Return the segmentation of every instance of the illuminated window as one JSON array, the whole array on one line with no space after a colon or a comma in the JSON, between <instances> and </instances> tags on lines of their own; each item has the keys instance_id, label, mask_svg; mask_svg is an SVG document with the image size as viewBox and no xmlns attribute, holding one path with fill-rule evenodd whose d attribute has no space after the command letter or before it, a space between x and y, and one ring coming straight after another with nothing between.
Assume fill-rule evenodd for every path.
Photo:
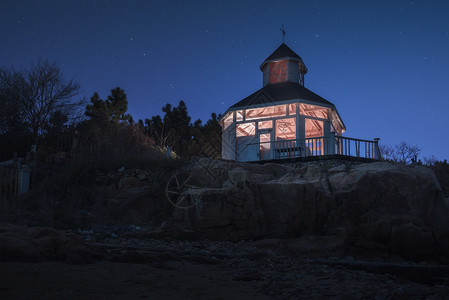
<instances>
[{"instance_id":1,"label":"illuminated window","mask_svg":"<svg viewBox=\"0 0 449 300\"><path fill-rule=\"evenodd\" d=\"M322 121L311 119L306 118L305 121L305 137L307 138L316 137L320 137L324 135L323 126L323 121Z\"/></svg>"},{"instance_id":2,"label":"illuminated window","mask_svg":"<svg viewBox=\"0 0 449 300\"><path fill-rule=\"evenodd\" d=\"M237 124L236 129L236 135L237 137L250 136L255 135L255 122L249 122L247 123Z\"/></svg>"},{"instance_id":3,"label":"illuminated window","mask_svg":"<svg viewBox=\"0 0 449 300\"><path fill-rule=\"evenodd\" d=\"M227 129L233 122L233 112L230 112L223 120L223 131Z\"/></svg>"},{"instance_id":4,"label":"illuminated window","mask_svg":"<svg viewBox=\"0 0 449 300\"><path fill-rule=\"evenodd\" d=\"M272 122L271 120L269 121L262 121L258 122L258 128L259 130L264 129L271 129L272 127Z\"/></svg>"},{"instance_id":5,"label":"illuminated window","mask_svg":"<svg viewBox=\"0 0 449 300\"><path fill-rule=\"evenodd\" d=\"M272 62L269 64L270 70L270 80L269 78L270 83L276 83L283 82L287 80L287 63L286 59L281 61Z\"/></svg>"},{"instance_id":6,"label":"illuminated window","mask_svg":"<svg viewBox=\"0 0 449 300\"><path fill-rule=\"evenodd\" d=\"M295 115L296 113L296 104L289 104L288 109L289 107L289 115Z\"/></svg>"},{"instance_id":7,"label":"illuminated window","mask_svg":"<svg viewBox=\"0 0 449 300\"><path fill-rule=\"evenodd\" d=\"M284 105L279 105L277 106L273 106L261 108L251 109L247 109L246 112L246 120L250 120L268 118L277 117L286 115L286 106Z\"/></svg>"},{"instance_id":8,"label":"illuminated window","mask_svg":"<svg viewBox=\"0 0 449 300\"><path fill-rule=\"evenodd\" d=\"M300 114L303 115L320 118L327 119L328 119L328 110L327 108L318 106L300 103Z\"/></svg>"},{"instance_id":9,"label":"illuminated window","mask_svg":"<svg viewBox=\"0 0 449 300\"><path fill-rule=\"evenodd\" d=\"M275 121L276 131L276 141L283 140L289 140L296 139L296 118L287 118L285 119L279 119Z\"/></svg>"},{"instance_id":10,"label":"illuminated window","mask_svg":"<svg viewBox=\"0 0 449 300\"><path fill-rule=\"evenodd\" d=\"M265 133L267 134L260 134L259 137L259 146L260 156L259 154L260 159L264 160L265 159L269 159L270 157L270 150L271 146L270 137L270 133Z\"/></svg>"},{"instance_id":11,"label":"illuminated window","mask_svg":"<svg viewBox=\"0 0 449 300\"><path fill-rule=\"evenodd\" d=\"M242 121L243 121L243 110L239 110L237 111L236 112L236 120L237 122Z\"/></svg>"},{"instance_id":12,"label":"illuminated window","mask_svg":"<svg viewBox=\"0 0 449 300\"><path fill-rule=\"evenodd\" d=\"M342 127L340 119L337 114L335 110L331 110L330 114L331 118L331 132L335 132L338 135L342 135L342 134L344 131L343 127Z\"/></svg>"}]
</instances>

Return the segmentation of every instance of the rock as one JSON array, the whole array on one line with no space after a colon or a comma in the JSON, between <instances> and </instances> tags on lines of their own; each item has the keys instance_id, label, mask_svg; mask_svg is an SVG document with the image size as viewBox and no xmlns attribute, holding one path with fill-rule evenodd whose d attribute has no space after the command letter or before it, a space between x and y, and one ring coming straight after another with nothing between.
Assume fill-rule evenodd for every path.
<instances>
[{"instance_id":1,"label":"rock","mask_svg":"<svg viewBox=\"0 0 449 300\"><path fill-rule=\"evenodd\" d=\"M402 254L406 257L412 260L422 260L435 255L436 246L431 232L426 232L421 228L411 223L407 223L392 227L391 240L391 250L395 253Z\"/></svg>"},{"instance_id":2,"label":"rock","mask_svg":"<svg viewBox=\"0 0 449 300\"><path fill-rule=\"evenodd\" d=\"M86 262L80 254L76 253L70 253L66 256L65 261L65 262L69 264L73 264L77 265L86 264Z\"/></svg>"},{"instance_id":3,"label":"rock","mask_svg":"<svg viewBox=\"0 0 449 300\"><path fill-rule=\"evenodd\" d=\"M310 180L316 180L320 179L321 175L321 167L315 164L312 164L308 166L307 172L304 176L305 179Z\"/></svg>"},{"instance_id":4,"label":"rock","mask_svg":"<svg viewBox=\"0 0 449 300\"><path fill-rule=\"evenodd\" d=\"M365 232L365 236L367 240L369 240L380 243L384 244L388 244L391 240L392 226L392 221L384 218L377 218L373 222L369 222L365 223L361 230Z\"/></svg>"},{"instance_id":5,"label":"rock","mask_svg":"<svg viewBox=\"0 0 449 300\"><path fill-rule=\"evenodd\" d=\"M331 174L337 173L344 172L348 170L348 167L346 165L342 164L343 165L340 165L333 167L328 170L328 173Z\"/></svg>"},{"instance_id":6,"label":"rock","mask_svg":"<svg viewBox=\"0 0 449 300\"><path fill-rule=\"evenodd\" d=\"M97 253L86 245L86 244L79 236L62 232L48 228L42 227L38 227L32 228L7 225L0 227L0 261L20 261L33 262L45 260L51 260L64 261L76 264L91 262L96 258L101 257L101 254Z\"/></svg>"},{"instance_id":7,"label":"rock","mask_svg":"<svg viewBox=\"0 0 449 300\"><path fill-rule=\"evenodd\" d=\"M43 260L40 253L36 248L31 241L24 238L20 236L11 236L2 233L0 236L0 261L15 261L34 262Z\"/></svg>"},{"instance_id":8,"label":"rock","mask_svg":"<svg viewBox=\"0 0 449 300\"><path fill-rule=\"evenodd\" d=\"M238 167L228 171L229 181L230 183L236 187L238 187L242 188L245 186L245 182L247 181L249 173L248 171L240 167Z\"/></svg>"},{"instance_id":9,"label":"rock","mask_svg":"<svg viewBox=\"0 0 449 300\"><path fill-rule=\"evenodd\" d=\"M124 189L138 188L144 185L139 178L135 177L128 177L121 179L119 183L119 188L126 190Z\"/></svg>"},{"instance_id":10,"label":"rock","mask_svg":"<svg viewBox=\"0 0 449 300\"><path fill-rule=\"evenodd\" d=\"M337 165L327 170L316 163L303 163L299 166L276 164L272 163L261 165L233 162L227 166L222 162L217 162L218 167L229 168L227 173L223 168L223 184L219 187L205 189L200 204L187 211L176 209L168 224L195 231L199 237L213 239L230 239L235 240L265 237L298 237L306 235L338 235L348 240L347 247L352 247L354 239L360 249L391 249L392 253L396 253L417 260L438 255L449 255L449 212L448 205L433 171L429 168L398 165L386 162L343 164ZM209 158L208 163L214 164Z\"/></svg>"}]
</instances>

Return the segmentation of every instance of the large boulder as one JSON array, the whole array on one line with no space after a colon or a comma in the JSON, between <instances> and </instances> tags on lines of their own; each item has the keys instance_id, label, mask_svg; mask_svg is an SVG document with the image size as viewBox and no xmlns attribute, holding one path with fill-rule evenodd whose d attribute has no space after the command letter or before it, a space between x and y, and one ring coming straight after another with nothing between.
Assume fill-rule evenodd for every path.
<instances>
[{"instance_id":1,"label":"large boulder","mask_svg":"<svg viewBox=\"0 0 449 300\"><path fill-rule=\"evenodd\" d=\"M410 259L418 260L449 253L449 212L448 205L433 171L429 168L418 166L406 166L384 162L364 163L340 163L328 164L308 163L284 165L271 163L263 165L244 163L215 161L208 159L203 159L200 166L191 169L193 173L205 176L205 172L199 172L203 166L213 164L217 175L210 188L205 188L201 200L193 208L186 210L176 209L169 223L173 227L182 228L203 238L240 240L267 237L297 237L309 235L340 235L346 239L348 245L377 245L379 249L386 249L393 254L400 254Z\"/></svg>"}]
</instances>

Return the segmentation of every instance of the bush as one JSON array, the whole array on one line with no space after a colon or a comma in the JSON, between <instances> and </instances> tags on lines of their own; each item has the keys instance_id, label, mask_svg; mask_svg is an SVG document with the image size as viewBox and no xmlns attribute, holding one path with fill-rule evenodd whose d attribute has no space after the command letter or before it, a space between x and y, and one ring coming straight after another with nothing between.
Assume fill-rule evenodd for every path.
<instances>
[{"instance_id":1,"label":"bush","mask_svg":"<svg viewBox=\"0 0 449 300\"><path fill-rule=\"evenodd\" d=\"M449 165L446 159L443 161L437 161L430 165L430 166L434 171L444 192L446 197L449 197Z\"/></svg>"}]
</instances>

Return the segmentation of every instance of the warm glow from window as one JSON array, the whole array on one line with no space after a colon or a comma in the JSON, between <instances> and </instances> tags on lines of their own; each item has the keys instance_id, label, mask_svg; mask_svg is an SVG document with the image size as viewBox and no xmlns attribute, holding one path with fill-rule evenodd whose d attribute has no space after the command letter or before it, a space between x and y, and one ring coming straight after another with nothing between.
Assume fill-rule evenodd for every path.
<instances>
[{"instance_id":1,"label":"warm glow from window","mask_svg":"<svg viewBox=\"0 0 449 300\"><path fill-rule=\"evenodd\" d=\"M328 119L328 110L327 108L318 106L300 103L300 114L303 115L320 118L327 119Z\"/></svg>"},{"instance_id":2,"label":"warm glow from window","mask_svg":"<svg viewBox=\"0 0 449 300\"><path fill-rule=\"evenodd\" d=\"M255 122L249 122L247 123L237 124L236 129L236 136L239 137L254 135L255 135Z\"/></svg>"},{"instance_id":3,"label":"warm glow from window","mask_svg":"<svg viewBox=\"0 0 449 300\"><path fill-rule=\"evenodd\" d=\"M284 105L279 105L277 106L273 106L261 108L251 109L247 109L246 112L246 120L250 120L268 118L277 117L286 115L286 106Z\"/></svg>"},{"instance_id":4,"label":"warm glow from window","mask_svg":"<svg viewBox=\"0 0 449 300\"><path fill-rule=\"evenodd\" d=\"M269 64L270 70L270 80L269 78L270 83L276 83L283 82L287 80L287 63L286 59L281 61L272 62Z\"/></svg>"},{"instance_id":5,"label":"warm glow from window","mask_svg":"<svg viewBox=\"0 0 449 300\"><path fill-rule=\"evenodd\" d=\"M275 121L276 131L276 141L283 140L287 140L296 139L296 118L288 118L286 119L279 119Z\"/></svg>"},{"instance_id":6,"label":"warm glow from window","mask_svg":"<svg viewBox=\"0 0 449 300\"><path fill-rule=\"evenodd\" d=\"M335 110L331 110L330 117L331 115L331 131L336 133L338 135L342 135L342 134L344 131L343 127L341 126L341 122Z\"/></svg>"},{"instance_id":7,"label":"warm glow from window","mask_svg":"<svg viewBox=\"0 0 449 300\"><path fill-rule=\"evenodd\" d=\"M289 115L296 115L296 104L289 104L288 109L289 107Z\"/></svg>"},{"instance_id":8,"label":"warm glow from window","mask_svg":"<svg viewBox=\"0 0 449 300\"><path fill-rule=\"evenodd\" d=\"M239 110L237 111L236 112L236 122L243 121L243 110Z\"/></svg>"},{"instance_id":9,"label":"warm glow from window","mask_svg":"<svg viewBox=\"0 0 449 300\"><path fill-rule=\"evenodd\" d=\"M233 122L233 112L229 112L231 113L228 113L226 117L223 120L223 131L227 129Z\"/></svg>"},{"instance_id":10,"label":"warm glow from window","mask_svg":"<svg viewBox=\"0 0 449 300\"><path fill-rule=\"evenodd\" d=\"M320 137L324 135L323 126L323 122L318 120L310 119L306 118L305 121L305 137L307 138L316 137Z\"/></svg>"},{"instance_id":11,"label":"warm glow from window","mask_svg":"<svg viewBox=\"0 0 449 300\"><path fill-rule=\"evenodd\" d=\"M271 129L272 127L272 122L271 120L269 121L262 121L258 122L258 128L259 130L264 129Z\"/></svg>"},{"instance_id":12,"label":"warm glow from window","mask_svg":"<svg viewBox=\"0 0 449 300\"><path fill-rule=\"evenodd\" d=\"M270 133L265 133L267 134L261 134L259 135L259 139L260 145L259 143L260 158L263 159L268 159L270 156L270 150L271 146L270 139Z\"/></svg>"}]
</instances>

